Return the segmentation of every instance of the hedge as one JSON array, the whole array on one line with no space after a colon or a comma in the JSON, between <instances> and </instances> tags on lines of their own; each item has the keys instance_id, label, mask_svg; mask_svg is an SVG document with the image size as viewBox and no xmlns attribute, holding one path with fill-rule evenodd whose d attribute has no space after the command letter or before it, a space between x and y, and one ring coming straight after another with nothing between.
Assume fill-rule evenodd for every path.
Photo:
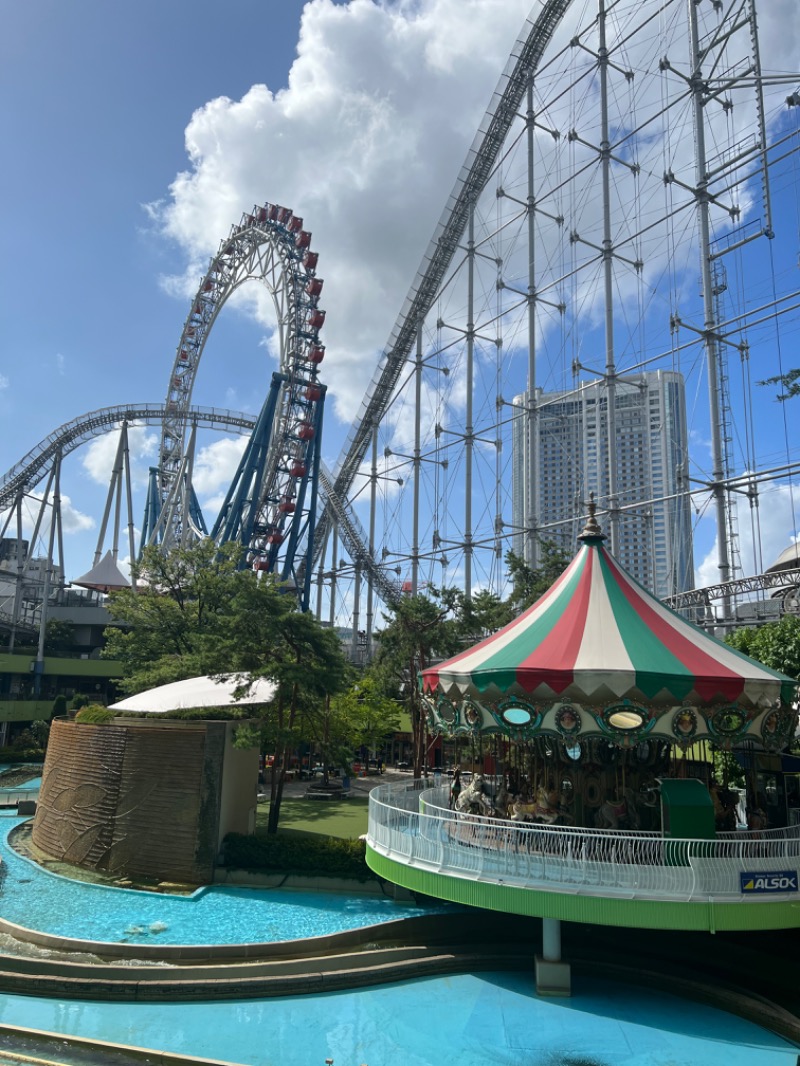
<instances>
[{"instance_id":1,"label":"hedge","mask_svg":"<svg viewBox=\"0 0 800 1066\"><path fill-rule=\"evenodd\" d=\"M224 866L256 872L355 879L361 881L372 880L374 875L367 865L365 857L366 845L364 841L335 838L283 835L261 836L257 837L231 833L226 836L223 844Z\"/></svg>"}]
</instances>

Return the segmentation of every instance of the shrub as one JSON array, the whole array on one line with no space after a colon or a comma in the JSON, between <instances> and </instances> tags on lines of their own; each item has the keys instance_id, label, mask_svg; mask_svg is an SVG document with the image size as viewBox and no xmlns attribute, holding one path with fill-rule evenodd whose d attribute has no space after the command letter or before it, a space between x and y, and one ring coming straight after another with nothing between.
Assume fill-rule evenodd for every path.
<instances>
[{"instance_id":1,"label":"shrub","mask_svg":"<svg viewBox=\"0 0 800 1066\"><path fill-rule=\"evenodd\" d=\"M75 717L76 722L84 724L104 724L113 720L117 713L99 704L93 704L81 708L77 713Z\"/></svg>"},{"instance_id":2,"label":"shrub","mask_svg":"<svg viewBox=\"0 0 800 1066\"><path fill-rule=\"evenodd\" d=\"M62 717L66 716L68 707L66 696L62 694L60 694L55 697L51 711L51 717Z\"/></svg>"},{"instance_id":3,"label":"shrub","mask_svg":"<svg viewBox=\"0 0 800 1066\"><path fill-rule=\"evenodd\" d=\"M33 748L16 748L7 746L5 747L0 747L0 762L7 764L38 763L42 763L44 758L44 754L41 749Z\"/></svg>"},{"instance_id":4,"label":"shrub","mask_svg":"<svg viewBox=\"0 0 800 1066\"><path fill-rule=\"evenodd\" d=\"M273 835L257 837L231 833L224 840L224 865L228 868L237 868L255 872L290 874L317 877L332 877L356 879L360 881L370 880L375 876L367 865L365 857L366 845L364 841L311 836Z\"/></svg>"},{"instance_id":5,"label":"shrub","mask_svg":"<svg viewBox=\"0 0 800 1066\"><path fill-rule=\"evenodd\" d=\"M70 708L74 710L78 710L89 705L90 701L86 695L80 694L75 694L70 702Z\"/></svg>"}]
</instances>

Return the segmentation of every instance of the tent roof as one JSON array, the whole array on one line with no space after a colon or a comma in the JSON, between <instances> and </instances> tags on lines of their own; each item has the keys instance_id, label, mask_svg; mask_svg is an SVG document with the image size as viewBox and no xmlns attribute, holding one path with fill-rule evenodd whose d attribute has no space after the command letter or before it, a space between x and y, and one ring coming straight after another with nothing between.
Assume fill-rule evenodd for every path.
<instances>
[{"instance_id":1,"label":"tent roof","mask_svg":"<svg viewBox=\"0 0 800 1066\"><path fill-rule=\"evenodd\" d=\"M104 592L130 587L130 581L122 574L117 566L110 549L89 572L72 582L73 585Z\"/></svg>"},{"instance_id":2,"label":"tent roof","mask_svg":"<svg viewBox=\"0 0 800 1066\"><path fill-rule=\"evenodd\" d=\"M182 709L213 708L232 707L269 702L275 697L276 685L270 679L261 678L256 680L247 694L236 700L234 691L244 683L240 674L230 674L220 678L208 676L195 677L157 687L122 700L112 705L109 709L128 712L159 713Z\"/></svg>"},{"instance_id":3,"label":"tent roof","mask_svg":"<svg viewBox=\"0 0 800 1066\"><path fill-rule=\"evenodd\" d=\"M502 630L455 657L422 672L423 691L457 700L471 695L484 703L519 694L533 700L565 700L591 706L626 699L640 702L702 706L716 700L736 702L745 707L762 709L780 700L785 706L792 703L798 682L755 661L709 635L662 604L626 573L603 546L604 538L595 524L582 535L583 545L565 572L535 604Z\"/></svg>"}]
</instances>

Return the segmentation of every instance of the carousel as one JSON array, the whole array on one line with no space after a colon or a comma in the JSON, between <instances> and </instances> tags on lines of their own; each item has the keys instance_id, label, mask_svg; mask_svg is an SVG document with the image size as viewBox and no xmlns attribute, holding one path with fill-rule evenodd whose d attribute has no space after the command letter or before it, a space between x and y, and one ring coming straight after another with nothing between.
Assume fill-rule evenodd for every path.
<instances>
[{"instance_id":1,"label":"carousel","mask_svg":"<svg viewBox=\"0 0 800 1066\"><path fill-rule=\"evenodd\" d=\"M528 821L609 829L662 830L662 782L694 778L708 789L716 830L736 830L739 824L762 829L781 818L771 813L759 771L759 753L777 753L792 741L797 723L795 700L797 682L760 664L685 621L638 585L606 551L592 505L578 555L547 593L510 625L462 654L423 672L422 681L430 731L466 739L470 751L495 749L502 772L491 782L476 774L457 797L458 809ZM729 759L715 759L715 752L731 754ZM734 775L742 791L729 786Z\"/></svg>"},{"instance_id":2,"label":"carousel","mask_svg":"<svg viewBox=\"0 0 800 1066\"><path fill-rule=\"evenodd\" d=\"M543 954L536 959L539 991L569 995L569 967L560 958L560 920L630 927L717 931L800 927L800 827L769 815L779 774L764 776L796 734L796 681L737 652L670 610L635 582L608 552L592 506L576 557L548 592L511 624L466 651L421 673L428 731L446 736L469 755L454 772L453 784L422 781L381 786L371 792L366 860L375 872L392 882L438 898L543 918Z\"/></svg>"}]
</instances>

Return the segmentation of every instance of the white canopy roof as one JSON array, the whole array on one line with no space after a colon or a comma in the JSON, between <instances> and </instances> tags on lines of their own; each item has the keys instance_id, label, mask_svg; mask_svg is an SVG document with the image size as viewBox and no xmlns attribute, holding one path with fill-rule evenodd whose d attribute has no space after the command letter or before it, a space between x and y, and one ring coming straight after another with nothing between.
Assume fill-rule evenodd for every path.
<instances>
[{"instance_id":1,"label":"white canopy roof","mask_svg":"<svg viewBox=\"0 0 800 1066\"><path fill-rule=\"evenodd\" d=\"M86 574L72 582L72 584L82 587L107 593L110 591L130 587L130 581L122 574L115 561L110 549L97 564Z\"/></svg>"},{"instance_id":2,"label":"white canopy roof","mask_svg":"<svg viewBox=\"0 0 800 1066\"><path fill-rule=\"evenodd\" d=\"M243 682L241 675L233 674L220 677L202 676L183 680L157 687L124 699L110 706L111 710L146 713L165 713L169 711L183 709L236 707L240 705L268 703L273 699L278 687L269 679L257 679L252 685L248 693L239 699L235 699L234 692Z\"/></svg>"}]
</instances>

